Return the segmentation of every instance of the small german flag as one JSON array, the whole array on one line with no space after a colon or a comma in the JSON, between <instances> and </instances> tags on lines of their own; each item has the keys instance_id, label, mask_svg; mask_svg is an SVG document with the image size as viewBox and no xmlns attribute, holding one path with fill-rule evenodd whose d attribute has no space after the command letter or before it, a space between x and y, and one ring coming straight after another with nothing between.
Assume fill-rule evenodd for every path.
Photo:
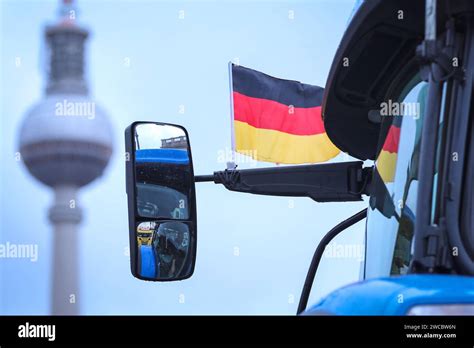
<instances>
[{"instance_id":1,"label":"small german flag","mask_svg":"<svg viewBox=\"0 0 474 348\"><path fill-rule=\"evenodd\" d=\"M323 162L335 157L340 151L329 139L325 131L321 113L321 106L324 89L320 87L289 80L278 79L260 72L232 64L232 90L235 137L235 151L252 157L257 160L278 163L293 164Z\"/></svg>"},{"instance_id":2,"label":"small german flag","mask_svg":"<svg viewBox=\"0 0 474 348\"><path fill-rule=\"evenodd\" d=\"M385 183L393 182L395 174L400 139L400 135L401 117L394 117L393 123L389 127L387 134L380 152L377 158L376 163L377 171L379 172L380 176Z\"/></svg>"}]
</instances>

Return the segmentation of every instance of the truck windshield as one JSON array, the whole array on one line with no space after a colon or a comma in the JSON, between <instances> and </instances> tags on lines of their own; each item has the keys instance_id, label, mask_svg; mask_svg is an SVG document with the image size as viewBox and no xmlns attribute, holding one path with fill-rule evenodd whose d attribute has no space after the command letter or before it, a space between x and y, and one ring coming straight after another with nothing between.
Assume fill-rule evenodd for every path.
<instances>
[{"instance_id":1,"label":"truck windshield","mask_svg":"<svg viewBox=\"0 0 474 348\"><path fill-rule=\"evenodd\" d=\"M427 84L416 75L404 88L399 98L393 101L389 100L381 105L382 124L378 155L374 172L374 189L370 198L366 234L366 256L365 277L370 278L398 274L403 274L407 272L411 256L411 246L414 230L414 221L416 214L417 188L418 184L417 174L418 170L421 128L424 113L427 90Z\"/></svg>"}]
</instances>

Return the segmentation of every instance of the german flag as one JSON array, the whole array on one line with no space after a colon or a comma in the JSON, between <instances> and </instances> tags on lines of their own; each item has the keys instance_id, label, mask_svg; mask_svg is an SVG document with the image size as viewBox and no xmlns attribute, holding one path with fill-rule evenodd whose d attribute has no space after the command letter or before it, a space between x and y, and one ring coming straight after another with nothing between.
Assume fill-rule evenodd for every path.
<instances>
[{"instance_id":1,"label":"german flag","mask_svg":"<svg viewBox=\"0 0 474 348\"><path fill-rule=\"evenodd\" d=\"M395 174L399 144L400 140L400 135L401 117L394 117L393 123L389 127L387 134L380 152L377 158L376 162L376 166L382 180L386 183L393 182Z\"/></svg>"},{"instance_id":2,"label":"german flag","mask_svg":"<svg viewBox=\"0 0 474 348\"><path fill-rule=\"evenodd\" d=\"M320 87L289 80L278 79L260 72L232 64L232 91L234 118L235 142L235 151L250 156L257 160L269 162L291 164L323 162L335 157L339 152L338 148L333 145L326 134L321 114L321 106L324 89Z\"/></svg>"}]
</instances>

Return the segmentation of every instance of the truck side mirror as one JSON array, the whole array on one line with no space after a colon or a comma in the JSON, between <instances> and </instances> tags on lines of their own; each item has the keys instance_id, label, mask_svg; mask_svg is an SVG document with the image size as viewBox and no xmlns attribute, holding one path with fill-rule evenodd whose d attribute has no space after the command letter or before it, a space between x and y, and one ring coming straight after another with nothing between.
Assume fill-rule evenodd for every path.
<instances>
[{"instance_id":1,"label":"truck side mirror","mask_svg":"<svg viewBox=\"0 0 474 348\"><path fill-rule=\"evenodd\" d=\"M133 275L139 279L155 281L166 281L187 279L193 274L196 256L197 235L195 186L191 150L186 129L180 126L169 124L145 122L135 122L125 130L125 140L127 157L126 166L126 185L128 201L131 270Z\"/></svg>"}]
</instances>

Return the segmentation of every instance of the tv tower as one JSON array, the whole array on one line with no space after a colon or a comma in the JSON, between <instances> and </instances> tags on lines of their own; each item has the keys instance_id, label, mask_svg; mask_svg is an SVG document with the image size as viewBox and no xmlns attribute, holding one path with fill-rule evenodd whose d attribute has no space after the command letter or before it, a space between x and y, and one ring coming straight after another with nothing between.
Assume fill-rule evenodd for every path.
<instances>
[{"instance_id":1,"label":"tv tower","mask_svg":"<svg viewBox=\"0 0 474 348\"><path fill-rule=\"evenodd\" d=\"M45 27L45 38L47 49L47 82L43 99L29 110L25 116L19 134L19 148L22 159L28 170L37 180L54 190L54 201L49 210L49 219L53 228L53 242L51 308L52 314L79 314L80 296L79 292L78 227L82 219L82 210L77 201L77 194L80 189L102 175L111 155L113 139L112 128L107 115L89 95L88 88L84 75L84 51L88 33L86 29L78 25L76 17L77 13L73 0L64 0L59 5L59 19L54 25Z\"/></svg>"}]
</instances>

